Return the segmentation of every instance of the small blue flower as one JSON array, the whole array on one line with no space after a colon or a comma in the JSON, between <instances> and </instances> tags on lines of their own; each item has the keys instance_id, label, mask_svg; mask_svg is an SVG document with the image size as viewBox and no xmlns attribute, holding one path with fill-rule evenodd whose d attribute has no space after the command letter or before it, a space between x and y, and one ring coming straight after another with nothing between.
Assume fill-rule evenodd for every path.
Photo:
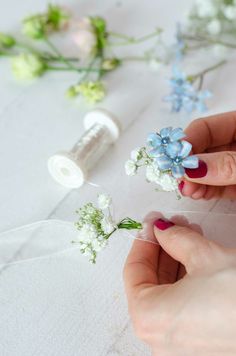
<instances>
[{"instance_id":1,"label":"small blue flower","mask_svg":"<svg viewBox=\"0 0 236 356\"><path fill-rule=\"evenodd\" d=\"M166 153L161 156L156 158L156 162L158 166L161 171L165 171L170 170L172 174L175 178L181 178L185 173L185 168L189 168L193 169L198 167L199 163L198 157L194 155L188 156L193 146L189 142L185 141L177 142L169 143L166 149Z\"/></svg>"},{"instance_id":2,"label":"small blue flower","mask_svg":"<svg viewBox=\"0 0 236 356\"><path fill-rule=\"evenodd\" d=\"M183 105L186 111L188 112L192 112L195 110L197 110L199 112L204 112L207 110L207 106L206 105L205 100L211 97L212 97L212 93L210 91L206 90L202 91L199 91L194 93L190 96L185 98L184 101Z\"/></svg>"},{"instance_id":3,"label":"small blue flower","mask_svg":"<svg viewBox=\"0 0 236 356\"><path fill-rule=\"evenodd\" d=\"M207 98L211 97L211 93L207 90L203 91L196 91L195 89L185 74L181 71L179 69L175 64L173 67L173 74L172 78L169 82L172 89L170 95L164 97L164 101L172 103L172 111L179 112L183 109L190 114L193 110L197 110L201 112L205 111L207 108L205 102Z\"/></svg>"},{"instance_id":4,"label":"small blue flower","mask_svg":"<svg viewBox=\"0 0 236 356\"><path fill-rule=\"evenodd\" d=\"M150 153L149 151L150 156L155 157L163 153L165 153L166 149L167 146L171 143L177 142L186 136L185 134L181 128L177 128L173 129L172 127L168 127L160 130L160 134L156 133L150 133L147 138L148 144L151 148Z\"/></svg>"}]
</instances>

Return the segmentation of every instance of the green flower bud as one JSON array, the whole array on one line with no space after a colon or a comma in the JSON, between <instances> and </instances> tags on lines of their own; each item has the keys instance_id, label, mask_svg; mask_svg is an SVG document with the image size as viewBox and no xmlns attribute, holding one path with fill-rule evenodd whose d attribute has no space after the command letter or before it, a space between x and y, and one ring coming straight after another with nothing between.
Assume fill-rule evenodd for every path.
<instances>
[{"instance_id":1,"label":"green flower bud","mask_svg":"<svg viewBox=\"0 0 236 356\"><path fill-rule=\"evenodd\" d=\"M11 36L4 33L0 33L0 47L6 48L10 48L14 46L16 42L14 38Z\"/></svg>"},{"instance_id":2,"label":"green flower bud","mask_svg":"<svg viewBox=\"0 0 236 356\"><path fill-rule=\"evenodd\" d=\"M74 97L78 96L78 86L74 85L76 86L72 86L67 89L66 93L66 97L69 98L76 98Z\"/></svg>"},{"instance_id":3,"label":"green flower bud","mask_svg":"<svg viewBox=\"0 0 236 356\"><path fill-rule=\"evenodd\" d=\"M23 32L27 37L35 39L41 39L45 37L47 30L46 26L47 28L46 19L45 20L44 16L38 15L34 15L36 16L29 17L23 20Z\"/></svg>"},{"instance_id":4,"label":"green flower bud","mask_svg":"<svg viewBox=\"0 0 236 356\"><path fill-rule=\"evenodd\" d=\"M95 103L100 101L104 98L105 94L105 88L102 82L98 81L90 81L88 82L84 82L80 83L77 87L78 94L81 94L87 101L91 103Z\"/></svg>"},{"instance_id":5,"label":"green flower bud","mask_svg":"<svg viewBox=\"0 0 236 356\"><path fill-rule=\"evenodd\" d=\"M94 17L90 17L91 24L92 24L95 29L101 33L105 33L106 29L106 22L103 18L96 16Z\"/></svg>"},{"instance_id":6,"label":"green flower bud","mask_svg":"<svg viewBox=\"0 0 236 356\"><path fill-rule=\"evenodd\" d=\"M50 29L56 31L62 29L67 23L69 19L69 14L64 11L60 6L49 4L48 6L48 10L46 15L47 19L47 24L52 28Z\"/></svg>"},{"instance_id":7,"label":"green flower bud","mask_svg":"<svg viewBox=\"0 0 236 356\"><path fill-rule=\"evenodd\" d=\"M116 58L111 58L109 59L105 59L102 63L102 64L101 68L106 71L110 71L113 70L118 67L121 63L122 62L118 59Z\"/></svg>"},{"instance_id":8,"label":"green flower bud","mask_svg":"<svg viewBox=\"0 0 236 356\"><path fill-rule=\"evenodd\" d=\"M12 66L12 70L14 75L17 79L25 80L30 79L41 76L45 71L47 67L44 61L38 56L34 54L21 53L20 55L13 57L11 62Z\"/></svg>"}]
</instances>

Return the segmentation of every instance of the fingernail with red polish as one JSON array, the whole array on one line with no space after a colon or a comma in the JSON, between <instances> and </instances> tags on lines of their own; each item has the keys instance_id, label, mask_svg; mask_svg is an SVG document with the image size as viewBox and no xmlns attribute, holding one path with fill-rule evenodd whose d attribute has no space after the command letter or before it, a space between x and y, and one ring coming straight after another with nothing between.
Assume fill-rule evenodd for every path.
<instances>
[{"instance_id":1,"label":"fingernail with red polish","mask_svg":"<svg viewBox=\"0 0 236 356\"><path fill-rule=\"evenodd\" d=\"M181 193L182 194L183 194L183 190L185 183L184 181L181 181L178 186L179 190Z\"/></svg>"},{"instance_id":2,"label":"fingernail with red polish","mask_svg":"<svg viewBox=\"0 0 236 356\"><path fill-rule=\"evenodd\" d=\"M159 219L155 221L154 224L158 229L163 231L175 225L174 223L168 220L160 219Z\"/></svg>"},{"instance_id":3,"label":"fingernail with red polish","mask_svg":"<svg viewBox=\"0 0 236 356\"><path fill-rule=\"evenodd\" d=\"M192 169L185 169L185 172L189 178L201 178L206 176L208 170L207 165L204 161L199 160L199 164L198 168Z\"/></svg>"}]
</instances>

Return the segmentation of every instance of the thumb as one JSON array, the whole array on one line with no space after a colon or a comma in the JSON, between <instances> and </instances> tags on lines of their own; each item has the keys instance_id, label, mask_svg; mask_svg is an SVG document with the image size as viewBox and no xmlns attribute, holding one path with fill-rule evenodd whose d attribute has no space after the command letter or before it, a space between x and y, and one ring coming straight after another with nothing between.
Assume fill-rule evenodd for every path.
<instances>
[{"instance_id":1,"label":"thumb","mask_svg":"<svg viewBox=\"0 0 236 356\"><path fill-rule=\"evenodd\" d=\"M198 154L199 162L199 167L195 169L185 169L187 180L207 185L220 186L231 185L236 184L236 152L230 151L223 152L219 152L203 154Z\"/></svg>"},{"instance_id":2,"label":"thumb","mask_svg":"<svg viewBox=\"0 0 236 356\"><path fill-rule=\"evenodd\" d=\"M188 273L194 272L196 270L201 269L207 266L214 264L214 257L220 248L217 244L204 238L201 234L195 231L188 227L175 225L174 223L165 219L159 219L154 222L154 233L160 245L170 256L184 265Z\"/></svg>"}]
</instances>

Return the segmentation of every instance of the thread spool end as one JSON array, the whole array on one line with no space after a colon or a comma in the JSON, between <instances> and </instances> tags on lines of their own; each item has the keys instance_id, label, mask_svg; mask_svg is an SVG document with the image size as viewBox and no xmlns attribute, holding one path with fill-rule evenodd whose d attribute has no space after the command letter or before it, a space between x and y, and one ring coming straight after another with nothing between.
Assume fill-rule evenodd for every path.
<instances>
[{"instance_id":1,"label":"thread spool end","mask_svg":"<svg viewBox=\"0 0 236 356\"><path fill-rule=\"evenodd\" d=\"M114 142L119 138L120 134L120 127L118 121L113 114L112 114L106 110L102 109L96 109L87 113L84 118L84 126L86 130L91 128L94 124L99 123L102 125L106 126L110 134L112 141L113 142Z\"/></svg>"},{"instance_id":2,"label":"thread spool end","mask_svg":"<svg viewBox=\"0 0 236 356\"><path fill-rule=\"evenodd\" d=\"M50 174L55 181L67 188L77 188L81 187L84 183L86 179L86 173L84 169L67 153L61 152L63 153L58 153L52 156L48 160L48 169Z\"/></svg>"}]
</instances>

